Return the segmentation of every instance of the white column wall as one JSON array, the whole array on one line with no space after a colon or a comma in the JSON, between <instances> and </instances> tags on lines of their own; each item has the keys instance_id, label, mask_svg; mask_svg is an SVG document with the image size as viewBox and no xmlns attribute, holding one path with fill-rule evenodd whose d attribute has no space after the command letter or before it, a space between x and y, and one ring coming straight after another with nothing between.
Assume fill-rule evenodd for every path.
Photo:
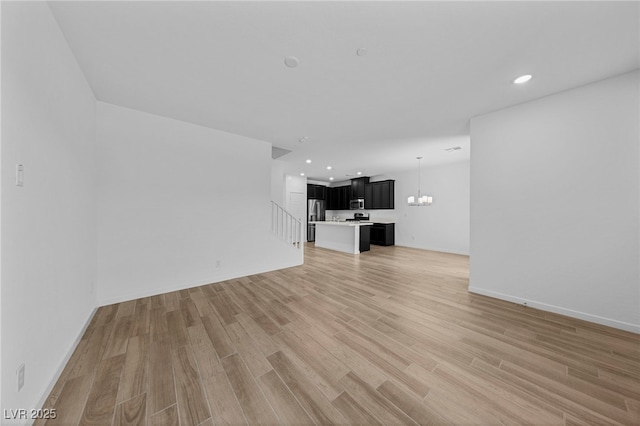
<instances>
[{"instance_id":1,"label":"white column wall","mask_svg":"<svg viewBox=\"0 0 640 426\"><path fill-rule=\"evenodd\" d=\"M106 304L291 266L302 263L302 255L271 235L271 147L269 143L109 104L98 102L98 270L97 279L99 304Z\"/></svg>"},{"instance_id":2,"label":"white column wall","mask_svg":"<svg viewBox=\"0 0 640 426\"><path fill-rule=\"evenodd\" d=\"M2 2L2 132L1 136L2 206L1 309L2 409L39 408L95 307L94 281L96 264L95 233L95 99L46 2ZM24 187L15 186L15 164L24 164ZM16 371L21 363L25 363L25 385L18 393ZM13 422L3 418L2 424Z\"/></svg>"},{"instance_id":3,"label":"white column wall","mask_svg":"<svg viewBox=\"0 0 640 426\"><path fill-rule=\"evenodd\" d=\"M639 75L637 71L471 119L471 231L470 290L476 292L640 333L639 214Z\"/></svg>"}]
</instances>

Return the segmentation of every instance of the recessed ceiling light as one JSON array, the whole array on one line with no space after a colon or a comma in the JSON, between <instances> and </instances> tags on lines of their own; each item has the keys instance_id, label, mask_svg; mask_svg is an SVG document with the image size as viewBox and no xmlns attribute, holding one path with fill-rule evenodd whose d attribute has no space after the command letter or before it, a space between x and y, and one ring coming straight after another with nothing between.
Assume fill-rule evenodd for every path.
<instances>
[{"instance_id":1,"label":"recessed ceiling light","mask_svg":"<svg viewBox=\"0 0 640 426\"><path fill-rule=\"evenodd\" d=\"M311 159L307 159L306 162L306 163L310 163L313 161Z\"/></svg>"},{"instance_id":2,"label":"recessed ceiling light","mask_svg":"<svg viewBox=\"0 0 640 426\"><path fill-rule=\"evenodd\" d=\"M306 136L304 136L300 138L298 142L300 143L304 143L308 141L308 137Z\"/></svg>"},{"instance_id":3,"label":"recessed ceiling light","mask_svg":"<svg viewBox=\"0 0 640 426\"><path fill-rule=\"evenodd\" d=\"M526 74L528 75L523 75L517 78L513 81L513 83L518 84L522 84L528 82L532 77L532 75Z\"/></svg>"},{"instance_id":4,"label":"recessed ceiling light","mask_svg":"<svg viewBox=\"0 0 640 426\"><path fill-rule=\"evenodd\" d=\"M332 177L330 177L329 180L331 180L331 181L335 179Z\"/></svg>"},{"instance_id":5,"label":"recessed ceiling light","mask_svg":"<svg viewBox=\"0 0 640 426\"><path fill-rule=\"evenodd\" d=\"M332 166L327 166L326 169L328 170L332 170Z\"/></svg>"},{"instance_id":6,"label":"recessed ceiling light","mask_svg":"<svg viewBox=\"0 0 640 426\"><path fill-rule=\"evenodd\" d=\"M367 54L367 50L364 48L358 48L356 52L357 56L365 56Z\"/></svg>"},{"instance_id":7,"label":"recessed ceiling light","mask_svg":"<svg viewBox=\"0 0 640 426\"><path fill-rule=\"evenodd\" d=\"M300 173L300 176L304 176L305 174L304 173Z\"/></svg>"},{"instance_id":8,"label":"recessed ceiling light","mask_svg":"<svg viewBox=\"0 0 640 426\"><path fill-rule=\"evenodd\" d=\"M357 175L362 175L362 172L357 172Z\"/></svg>"},{"instance_id":9,"label":"recessed ceiling light","mask_svg":"<svg viewBox=\"0 0 640 426\"><path fill-rule=\"evenodd\" d=\"M290 57L286 57L284 61L285 65L290 68L294 68L298 66L299 62L298 58L297 58L294 56L288 56Z\"/></svg>"}]
</instances>

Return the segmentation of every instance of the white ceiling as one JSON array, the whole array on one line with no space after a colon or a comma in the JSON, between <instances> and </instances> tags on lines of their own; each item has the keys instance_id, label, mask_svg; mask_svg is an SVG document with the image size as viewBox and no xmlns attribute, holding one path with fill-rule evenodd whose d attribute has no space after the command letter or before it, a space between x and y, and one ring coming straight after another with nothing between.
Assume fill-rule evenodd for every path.
<instances>
[{"instance_id":1,"label":"white ceiling","mask_svg":"<svg viewBox=\"0 0 640 426\"><path fill-rule=\"evenodd\" d=\"M293 151L279 159L286 162L288 173L305 172L310 179L327 180L332 175L338 181L358 171L370 176L417 167L416 156L424 156L423 166L469 158L469 118L639 68L640 64L639 2L431 2L267 2L74 1L49 3L98 100L272 142L275 146ZM535 76L527 85L517 86L510 81L526 72ZM283 62L288 55L299 58L299 67L289 69ZM355 55L358 47L368 50L365 56ZM462 150L445 152L450 146L462 146Z\"/></svg>"}]
</instances>

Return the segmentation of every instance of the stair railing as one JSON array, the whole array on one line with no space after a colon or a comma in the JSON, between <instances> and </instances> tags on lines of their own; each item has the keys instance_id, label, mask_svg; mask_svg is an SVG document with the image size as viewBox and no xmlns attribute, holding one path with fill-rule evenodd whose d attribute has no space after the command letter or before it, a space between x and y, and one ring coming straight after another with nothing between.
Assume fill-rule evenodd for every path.
<instances>
[{"instance_id":1,"label":"stair railing","mask_svg":"<svg viewBox=\"0 0 640 426\"><path fill-rule=\"evenodd\" d=\"M271 229L273 234L283 241L298 249L301 249L302 231L302 224L301 220L297 218L273 201L271 201L272 209Z\"/></svg>"}]
</instances>

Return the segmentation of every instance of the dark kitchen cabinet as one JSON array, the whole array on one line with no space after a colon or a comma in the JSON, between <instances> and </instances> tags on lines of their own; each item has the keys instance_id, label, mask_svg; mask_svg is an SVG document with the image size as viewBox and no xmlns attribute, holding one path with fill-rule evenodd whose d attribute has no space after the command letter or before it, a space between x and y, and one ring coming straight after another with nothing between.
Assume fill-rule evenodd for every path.
<instances>
[{"instance_id":1,"label":"dark kitchen cabinet","mask_svg":"<svg viewBox=\"0 0 640 426\"><path fill-rule=\"evenodd\" d=\"M307 184L307 199L318 199L325 200L326 198L326 187L321 185Z\"/></svg>"},{"instance_id":2,"label":"dark kitchen cabinet","mask_svg":"<svg viewBox=\"0 0 640 426\"><path fill-rule=\"evenodd\" d=\"M331 188L332 187L328 188L329 193L327 199L327 209L336 210L338 210L341 202L340 199L340 191L339 187L335 187Z\"/></svg>"},{"instance_id":3,"label":"dark kitchen cabinet","mask_svg":"<svg viewBox=\"0 0 640 426\"><path fill-rule=\"evenodd\" d=\"M340 188L340 199L339 210L348 210L350 207L350 203L351 187L349 186L343 186L338 188Z\"/></svg>"},{"instance_id":4,"label":"dark kitchen cabinet","mask_svg":"<svg viewBox=\"0 0 640 426\"><path fill-rule=\"evenodd\" d=\"M371 208L373 201L373 184L366 184L365 187L365 193L364 197L365 203L365 209L371 209L372 207Z\"/></svg>"},{"instance_id":5,"label":"dark kitchen cabinet","mask_svg":"<svg viewBox=\"0 0 640 426\"><path fill-rule=\"evenodd\" d=\"M345 210L349 209L349 205L351 188L350 186L343 186L339 187L333 187L327 188L328 193L327 196L327 209L332 210Z\"/></svg>"},{"instance_id":6,"label":"dark kitchen cabinet","mask_svg":"<svg viewBox=\"0 0 640 426\"><path fill-rule=\"evenodd\" d=\"M360 226L359 229L359 250L360 252L369 251L370 249L370 230L371 226Z\"/></svg>"},{"instance_id":7,"label":"dark kitchen cabinet","mask_svg":"<svg viewBox=\"0 0 640 426\"><path fill-rule=\"evenodd\" d=\"M386 180L382 181L369 183L365 185L365 209L394 209L394 180Z\"/></svg>"},{"instance_id":8,"label":"dark kitchen cabinet","mask_svg":"<svg viewBox=\"0 0 640 426\"><path fill-rule=\"evenodd\" d=\"M329 210L336 210L337 200L337 188L330 187L328 188L327 189L326 208Z\"/></svg>"},{"instance_id":9,"label":"dark kitchen cabinet","mask_svg":"<svg viewBox=\"0 0 640 426\"><path fill-rule=\"evenodd\" d=\"M385 209L394 209L394 181L390 180L385 181L379 182L381 188L380 195L380 200L379 198L380 203L378 208ZM374 196L374 200L376 199Z\"/></svg>"},{"instance_id":10,"label":"dark kitchen cabinet","mask_svg":"<svg viewBox=\"0 0 640 426\"><path fill-rule=\"evenodd\" d=\"M370 227L370 244L386 246L395 245L395 224L375 223Z\"/></svg>"},{"instance_id":11,"label":"dark kitchen cabinet","mask_svg":"<svg viewBox=\"0 0 640 426\"><path fill-rule=\"evenodd\" d=\"M326 193L327 187L321 185L317 185L316 188L316 199L325 200L326 200Z\"/></svg>"},{"instance_id":12,"label":"dark kitchen cabinet","mask_svg":"<svg viewBox=\"0 0 640 426\"><path fill-rule=\"evenodd\" d=\"M373 193L372 208L374 209L378 209L382 208L383 205L382 186L380 183L375 183L373 189Z\"/></svg>"},{"instance_id":13,"label":"dark kitchen cabinet","mask_svg":"<svg viewBox=\"0 0 640 426\"><path fill-rule=\"evenodd\" d=\"M365 187L369 182L370 177L361 177L363 178L351 179L351 199L361 199L365 198Z\"/></svg>"}]
</instances>

